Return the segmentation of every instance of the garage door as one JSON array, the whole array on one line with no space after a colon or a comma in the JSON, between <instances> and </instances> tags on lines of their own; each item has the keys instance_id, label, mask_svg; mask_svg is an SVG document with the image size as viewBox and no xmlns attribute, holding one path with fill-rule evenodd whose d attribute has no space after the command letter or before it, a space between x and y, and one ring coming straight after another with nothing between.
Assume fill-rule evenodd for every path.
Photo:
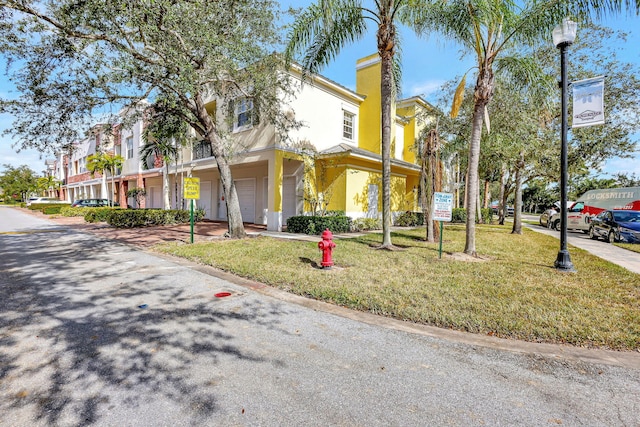
<instances>
[{"instance_id":1,"label":"garage door","mask_svg":"<svg viewBox=\"0 0 640 427\"><path fill-rule=\"evenodd\" d=\"M255 179L241 179L234 181L241 211L243 222L255 223ZM222 219L226 219L227 215L226 204L224 200L220 200L219 209L219 217ZM223 195L222 185L220 183L220 195Z\"/></svg>"}]
</instances>

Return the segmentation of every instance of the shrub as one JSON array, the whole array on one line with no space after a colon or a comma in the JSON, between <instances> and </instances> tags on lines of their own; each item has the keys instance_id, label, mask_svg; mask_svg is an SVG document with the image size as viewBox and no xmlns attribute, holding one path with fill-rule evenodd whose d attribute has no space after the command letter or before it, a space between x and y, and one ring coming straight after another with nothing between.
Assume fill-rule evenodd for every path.
<instances>
[{"instance_id":1,"label":"shrub","mask_svg":"<svg viewBox=\"0 0 640 427\"><path fill-rule=\"evenodd\" d=\"M98 207L94 208L79 208L85 212L84 216L84 220L89 223L102 222L108 222L109 217L113 211L121 209L117 207Z\"/></svg>"},{"instance_id":2,"label":"shrub","mask_svg":"<svg viewBox=\"0 0 640 427\"><path fill-rule=\"evenodd\" d=\"M185 223L190 222L190 211L186 210L139 209L119 210L115 209L108 215L107 222L111 225L118 228L131 228L158 225L163 225ZM194 212L194 221L199 221L203 219L204 215L204 210L199 209Z\"/></svg>"},{"instance_id":3,"label":"shrub","mask_svg":"<svg viewBox=\"0 0 640 427\"><path fill-rule=\"evenodd\" d=\"M421 212L416 212L406 211L397 217L395 221L395 226L401 226L410 227L424 225L424 214Z\"/></svg>"},{"instance_id":4,"label":"shrub","mask_svg":"<svg viewBox=\"0 0 640 427\"><path fill-rule=\"evenodd\" d=\"M32 203L31 205L27 207L28 209L32 210L36 210L44 212L44 209L50 207L59 207L61 208L65 206L69 206L69 204L59 203Z\"/></svg>"},{"instance_id":5,"label":"shrub","mask_svg":"<svg viewBox=\"0 0 640 427\"><path fill-rule=\"evenodd\" d=\"M378 230L382 229L382 223L380 219L372 218L357 218L351 222L351 231L356 232L372 230Z\"/></svg>"},{"instance_id":6,"label":"shrub","mask_svg":"<svg viewBox=\"0 0 640 427\"><path fill-rule=\"evenodd\" d=\"M296 216L288 218L287 223L287 231L293 233L301 233L313 235L321 234L327 228L333 232L331 233L342 233L349 232L351 228L351 218L343 215L334 215L332 216Z\"/></svg>"},{"instance_id":7,"label":"shrub","mask_svg":"<svg viewBox=\"0 0 640 427\"><path fill-rule=\"evenodd\" d=\"M462 223L466 222L466 209L462 208L454 208L452 211L452 222L457 223ZM484 223L490 224L492 219L493 214L492 209L489 208L485 209L481 209L481 215Z\"/></svg>"},{"instance_id":8,"label":"shrub","mask_svg":"<svg viewBox=\"0 0 640 427\"><path fill-rule=\"evenodd\" d=\"M61 209L60 214L63 216L67 217L71 217L84 216L86 213L86 208L80 207L76 207L66 206Z\"/></svg>"},{"instance_id":9,"label":"shrub","mask_svg":"<svg viewBox=\"0 0 640 427\"><path fill-rule=\"evenodd\" d=\"M42 212L47 215L49 215L60 214L61 210L66 206L62 205L58 204L59 205L54 205L46 206L42 208Z\"/></svg>"}]
</instances>

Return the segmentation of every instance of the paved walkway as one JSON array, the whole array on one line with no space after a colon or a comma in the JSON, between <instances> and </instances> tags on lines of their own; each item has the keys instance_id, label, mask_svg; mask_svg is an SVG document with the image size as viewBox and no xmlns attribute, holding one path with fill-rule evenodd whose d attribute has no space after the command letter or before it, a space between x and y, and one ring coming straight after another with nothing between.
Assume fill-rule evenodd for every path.
<instances>
[{"instance_id":1,"label":"paved walkway","mask_svg":"<svg viewBox=\"0 0 640 427\"><path fill-rule=\"evenodd\" d=\"M624 249L600 240L591 240L585 233L567 232L567 242L568 244L587 251L594 255L623 267L635 273L640 274L640 253L635 252ZM559 238L560 232L545 228L538 225L523 224L528 228L534 231Z\"/></svg>"}]
</instances>

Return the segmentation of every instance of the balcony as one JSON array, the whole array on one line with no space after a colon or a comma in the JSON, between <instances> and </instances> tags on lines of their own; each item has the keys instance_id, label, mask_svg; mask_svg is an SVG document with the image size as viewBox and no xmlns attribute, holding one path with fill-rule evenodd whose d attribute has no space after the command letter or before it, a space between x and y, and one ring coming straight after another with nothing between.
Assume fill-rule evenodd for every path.
<instances>
[{"instance_id":1,"label":"balcony","mask_svg":"<svg viewBox=\"0 0 640 427\"><path fill-rule=\"evenodd\" d=\"M202 141L193 146L193 160L197 160L212 157L212 152L210 142Z\"/></svg>"}]
</instances>

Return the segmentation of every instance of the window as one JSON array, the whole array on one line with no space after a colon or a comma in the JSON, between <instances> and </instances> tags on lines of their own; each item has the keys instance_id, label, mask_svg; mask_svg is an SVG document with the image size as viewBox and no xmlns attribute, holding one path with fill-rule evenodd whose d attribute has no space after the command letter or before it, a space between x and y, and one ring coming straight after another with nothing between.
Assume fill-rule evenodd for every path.
<instances>
[{"instance_id":1,"label":"window","mask_svg":"<svg viewBox=\"0 0 640 427\"><path fill-rule=\"evenodd\" d=\"M131 136L126 138L126 158L129 159L133 158L133 137Z\"/></svg>"},{"instance_id":2,"label":"window","mask_svg":"<svg viewBox=\"0 0 640 427\"><path fill-rule=\"evenodd\" d=\"M355 114L343 110L343 136L345 139L354 140L354 122Z\"/></svg>"},{"instance_id":3,"label":"window","mask_svg":"<svg viewBox=\"0 0 640 427\"><path fill-rule=\"evenodd\" d=\"M246 129L250 127L254 124L254 111L253 100L248 98L240 98L235 100L234 105L234 130L242 130Z\"/></svg>"}]
</instances>

